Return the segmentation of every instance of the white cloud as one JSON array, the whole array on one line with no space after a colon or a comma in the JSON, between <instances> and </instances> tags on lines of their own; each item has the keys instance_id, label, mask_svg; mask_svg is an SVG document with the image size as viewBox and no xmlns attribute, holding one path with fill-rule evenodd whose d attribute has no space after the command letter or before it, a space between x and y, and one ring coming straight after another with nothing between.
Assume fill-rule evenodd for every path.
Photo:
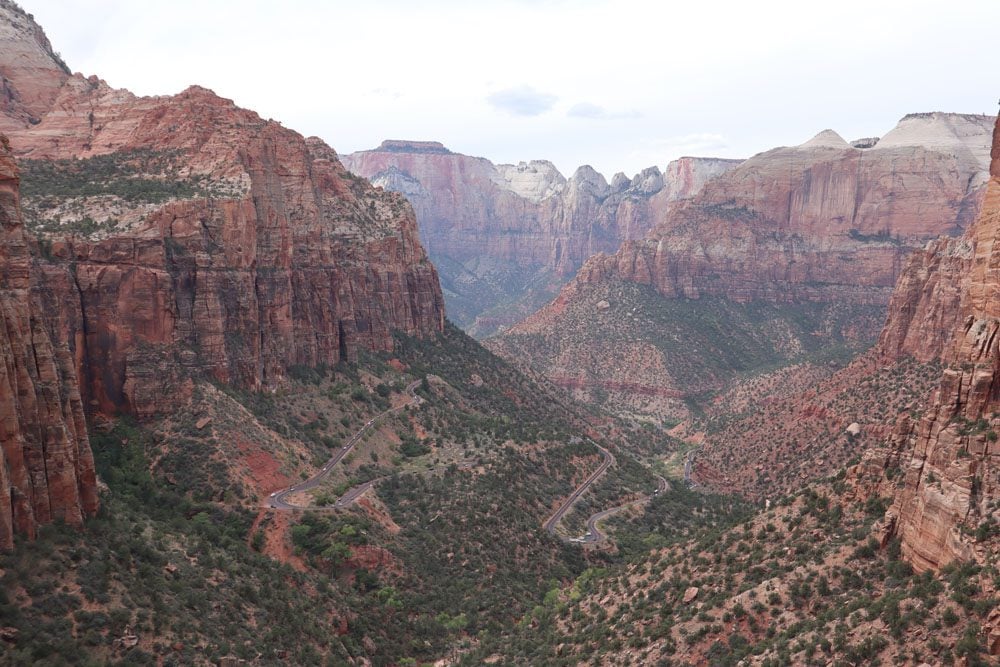
<instances>
[{"instance_id":1,"label":"white cloud","mask_svg":"<svg viewBox=\"0 0 1000 667\"><path fill-rule=\"evenodd\" d=\"M587 102L583 102L573 105L567 112L568 117L602 120L612 120L633 119L640 118L641 114L635 110L612 112L598 105Z\"/></svg>"},{"instance_id":2,"label":"white cloud","mask_svg":"<svg viewBox=\"0 0 1000 667\"><path fill-rule=\"evenodd\" d=\"M558 100L557 96L536 90L530 86L521 85L492 93L486 98L490 105L499 110L517 116L537 116L550 110Z\"/></svg>"}]
</instances>

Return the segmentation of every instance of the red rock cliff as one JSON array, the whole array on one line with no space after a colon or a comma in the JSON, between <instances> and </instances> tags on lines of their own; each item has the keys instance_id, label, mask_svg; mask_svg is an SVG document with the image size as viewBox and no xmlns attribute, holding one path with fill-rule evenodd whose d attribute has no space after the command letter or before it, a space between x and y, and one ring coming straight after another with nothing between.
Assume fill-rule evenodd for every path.
<instances>
[{"instance_id":1,"label":"red rock cliff","mask_svg":"<svg viewBox=\"0 0 1000 667\"><path fill-rule=\"evenodd\" d=\"M50 302L67 325L85 398L98 409L148 415L164 407L163 397L185 388L185 378L196 372L252 389L280 384L289 365L332 363L361 349L391 349L393 331L422 334L443 329L444 308L436 272L420 243L412 210L402 197L379 190L346 172L332 149L195 86L175 96L139 98L95 78L53 76L55 93L36 96L31 119L8 113L11 146L22 162L26 176L24 206L32 224L48 238L45 276L51 286ZM0 71L11 73L18 91L45 77L10 60L21 51L37 54L39 30L9 30L25 17L3 4L0 21L16 44L32 43L0 52ZM62 71L50 58L49 73Z\"/></svg>"},{"instance_id":2,"label":"red rock cliff","mask_svg":"<svg viewBox=\"0 0 1000 667\"><path fill-rule=\"evenodd\" d=\"M6 137L0 136L0 254L0 445L0 549L10 549L15 532L33 536L37 525L59 519L71 524L80 524L84 517L96 512L98 505L93 457L90 448L73 359L63 334L66 326L44 303L47 286L39 282L40 272L33 265L19 210L17 169L6 145Z\"/></svg>"},{"instance_id":3,"label":"red rock cliff","mask_svg":"<svg viewBox=\"0 0 1000 667\"><path fill-rule=\"evenodd\" d=\"M651 285L667 297L719 295L740 301L849 300L859 303L886 303L911 249L941 234L959 232L972 220L981 198L992 117L949 114L912 114L870 149L855 149L829 130L798 147L776 149L757 155L709 183L695 198L670 210L646 239L625 243L615 255L595 255L579 271L577 281L596 282L616 278Z\"/></svg>"},{"instance_id":4,"label":"red rock cliff","mask_svg":"<svg viewBox=\"0 0 1000 667\"><path fill-rule=\"evenodd\" d=\"M522 162L517 165L494 165L486 159L457 154L434 142L385 141L378 149L344 156L347 168L391 190L403 193L414 206L425 243L451 293L448 313L460 324L479 334L495 328L475 318L496 306L523 299L543 282L551 294L595 252L614 252L624 240L642 238L675 202L693 196L707 180L736 166L741 161L704 158L683 158L669 164L665 173L652 166L630 179L619 173L609 183L591 167L581 167L567 180L547 161ZM509 324L531 311L505 311L496 323ZM529 296L532 310L540 300Z\"/></svg>"},{"instance_id":5,"label":"red rock cliff","mask_svg":"<svg viewBox=\"0 0 1000 667\"><path fill-rule=\"evenodd\" d=\"M908 353L925 358L938 357L946 366L931 406L915 423L901 422L887 451L868 452L860 470L878 475L884 468L900 469L903 479L901 489L884 477L880 487L894 491L894 503L887 517L888 533L900 536L904 554L918 570L936 569L956 559L981 558L995 551L997 539L979 527L1000 519L1000 447L997 436L1000 425L1000 277L1000 125L993 138L991 177L979 216L962 239L936 242L912 261L898 286L878 349L885 359Z\"/></svg>"},{"instance_id":6,"label":"red rock cliff","mask_svg":"<svg viewBox=\"0 0 1000 667\"><path fill-rule=\"evenodd\" d=\"M394 329L417 335L442 329L444 309L436 272L420 245L412 210L400 196L378 190L345 172L333 150L318 140L309 140L196 86L173 97L137 98L97 81L74 77L62 88L54 108L38 122L11 134L15 151L32 160L108 157L127 161L137 153L168 164L172 175L198 184L197 192L154 204L101 197L53 197L61 207L82 206L95 218L118 220L110 231L85 238L53 230L51 281L71 291L62 301L67 321L79 325L78 358L86 396L104 410L126 409L142 416L156 412L160 397L182 388L191 372L206 372L218 380L257 389L281 383L290 364L334 363L361 348L390 350ZM157 178L156 168L140 165L140 177Z\"/></svg>"}]
</instances>

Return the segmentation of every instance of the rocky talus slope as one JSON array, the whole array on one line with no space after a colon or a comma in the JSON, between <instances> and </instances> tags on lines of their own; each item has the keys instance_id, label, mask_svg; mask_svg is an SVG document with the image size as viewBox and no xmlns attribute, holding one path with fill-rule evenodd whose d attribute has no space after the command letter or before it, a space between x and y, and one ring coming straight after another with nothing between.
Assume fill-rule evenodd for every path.
<instances>
[{"instance_id":1,"label":"rocky talus slope","mask_svg":"<svg viewBox=\"0 0 1000 667\"><path fill-rule=\"evenodd\" d=\"M894 492L894 503L885 517L885 535L901 537L904 556L918 569L937 569L956 559L995 559L1000 525L1000 447L997 443L1000 427L1000 352L996 335L1000 327L1000 246L996 243L1000 232L1000 131L994 133L991 177L979 217L963 238L938 243L911 263L894 298L880 348L886 358L904 354L922 356L937 355L946 367L929 408L916 419L901 418L887 448L867 453L858 471L862 480L878 479L877 490Z\"/></svg>"},{"instance_id":2,"label":"rocky talus slope","mask_svg":"<svg viewBox=\"0 0 1000 667\"><path fill-rule=\"evenodd\" d=\"M496 165L485 159L453 153L437 142L386 141L379 148L342 157L349 170L387 189L404 194L413 205L428 252L440 270L450 317L476 335L488 334L527 315L547 300L595 252L614 252L624 240L642 238L675 203L693 196L705 182L737 166L738 160L685 157L670 163L664 171L652 166L631 178L619 173L610 182L586 165L566 179L549 161L536 161Z\"/></svg>"},{"instance_id":3,"label":"rocky talus slope","mask_svg":"<svg viewBox=\"0 0 1000 667\"><path fill-rule=\"evenodd\" d=\"M84 517L95 514L98 504L94 466L73 359L65 337L65 326L56 313L45 306L47 288L31 258L28 238L24 231L18 200L18 173L4 136L0 135L0 246L0 438L0 549L11 549L15 532L33 536L38 525L58 519L78 526Z\"/></svg>"},{"instance_id":4,"label":"rocky talus slope","mask_svg":"<svg viewBox=\"0 0 1000 667\"><path fill-rule=\"evenodd\" d=\"M1 116L20 169L25 227L38 237L38 259L30 274L48 323L69 349L42 342L41 319L31 317L26 288L13 292L10 310L21 336L33 331L36 365L45 369L39 386L56 387L68 428L58 420L37 417L31 404L10 408L9 423L38 419L46 426L32 437L60 440L67 449L85 451L86 437L77 391L88 410L110 413L125 411L144 418L184 403L197 376L255 391L281 386L291 367L330 364L355 357L360 349L391 350L394 331L418 336L444 330L444 305L436 272L420 243L413 211L403 197L377 189L346 171L334 151L317 138L308 139L196 86L174 96L138 97L93 78L66 74L40 29L16 4L0 3L0 66L6 98ZM50 513L39 504L35 511L44 520L64 515L71 521L93 508L94 481L81 452L81 473L88 501L67 500ZM4 449L18 449L20 430L11 426L4 432ZM12 233L23 263L28 261L20 225ZM26 285L29 275L8 261L13 276ZM25 384L16 384L15 394L31 393Z\"/></svg>"}]
</instances>

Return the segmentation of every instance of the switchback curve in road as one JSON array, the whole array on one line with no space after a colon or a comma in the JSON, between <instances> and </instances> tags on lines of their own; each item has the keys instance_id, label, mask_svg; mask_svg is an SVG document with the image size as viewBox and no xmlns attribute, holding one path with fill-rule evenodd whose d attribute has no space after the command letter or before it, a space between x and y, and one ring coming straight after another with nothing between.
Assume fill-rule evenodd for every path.
<instances>
[{"instance_id":1,"label":"switchback curve in road","mask_svg":"<svg viewBox=\"0 0 1000 667\"><path fill-rule=\"evenodd\" d=\"M343 504L349 504L371 486L375 480L353 488L332 507L320 507L290 503L287 499L291 494L312 489L320 485L329 475L334 467L344 459L354 448L366 431L370 429L387 415L399 412L412 405L418 405L424 400L415 394L416 388L423 380L417 380L410 383L404 390L411 400L399 406L388 409L371 418L325 463L320 472L301 482L270 494L263 504L268 509L289 511L294 510L329 510L341 505L348 495L355 494Z\"/></svg>"},{"instance_id":2,"label":"switchback curve in road","mask_svg":"<svg viewBox=\"0 0 1000 667\"><path fill-rule=\"evenodd\" d=\"M615 463L615 457L610 451L600 445L591 441L594 446L598 448L604 457L602 464L589 476L574 491L567 499L550 517L543 525L544 529L551 535L556 536L556 528L563 517L577 501L583 493Z\"/></svg>"}]
</instances>

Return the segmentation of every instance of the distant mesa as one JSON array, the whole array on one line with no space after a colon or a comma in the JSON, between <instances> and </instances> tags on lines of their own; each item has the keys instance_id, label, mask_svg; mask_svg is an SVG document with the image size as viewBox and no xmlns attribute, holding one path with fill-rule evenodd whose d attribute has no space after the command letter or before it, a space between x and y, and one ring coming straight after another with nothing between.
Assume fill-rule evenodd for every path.
<instances>
[{"instance_id":1,"label":"distant mesa","mask_svg":"<svg viewBox=\"0 0 1000 667\"><path fill-rule=\"evenodd\" d=\"M989 163L989 142L982 141L982 136L990 136L995 120L994 116L936 112L907 114L897 125L878 142L877 149L918 146L945 152L969 152L979 161Z\"/></svg>"},{"instance_id":2,"label":"distant mesa","mask_svg":"<svg viewBox=\"0 0 1000 667\"><path fill-rule=\"evenodd\" d=\"M376 150L383 152L406 153L445 154L453 154L442 143L434 141L389 140L384 140Z\"/></svg>"}]
</instances>

